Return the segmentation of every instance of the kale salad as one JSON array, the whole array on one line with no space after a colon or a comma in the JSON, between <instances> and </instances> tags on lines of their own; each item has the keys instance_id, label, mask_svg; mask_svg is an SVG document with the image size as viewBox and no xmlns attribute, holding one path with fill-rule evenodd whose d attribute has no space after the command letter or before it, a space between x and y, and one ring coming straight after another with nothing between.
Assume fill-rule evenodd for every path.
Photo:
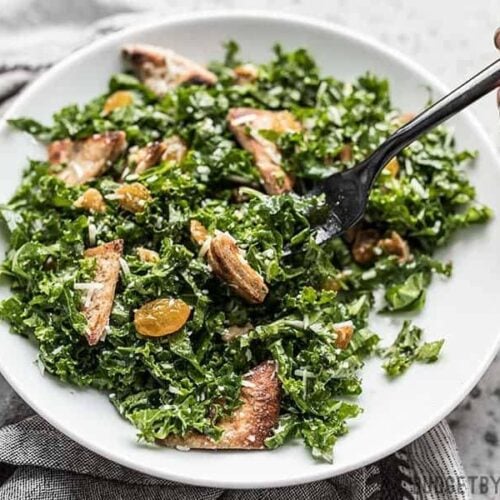
<instances>
[{"instance_id":1,"label":"kale salad","mask_svg":"<svg viewBox=\"0 0 500 500\"><path fill-rule=\"evenodd\" d=\"M11 243L0 271L11 282L12 296L0 303L0 318L9 323L12 331L32 339L39 348L38 362L43 370L65 382L106 392L119 413L137 428L140 439L178 448L239 449L277 448L292 438L301 438L314 457L331 462L334 443L348 431L347 422L362 411L358 403L364 359L376 355L389 378L401 375L414 362L433 362L438 358L443 341L424 342L422 329L406 320L392 346L370 328L369 313L390 314L424 308L427 288L435 275L450 276L451 265L432 256L461 228L489 220L491 210L475 202L475 191L465 173L475 153L456 149L451 131L442 125L415 142L385 167L373 190L363 222L343 235L320 246L313 239L313 227L329 215L323 196L305 196L320 179L357 164L412 116L392 106L388 81L368 72L349 84L321 74L312 56L303 48L288 52L276 45L271 61L258 65L242 60L236 43L229 42L224 60L204 67L168 49L140 44L123 46L124 72L111 77L107 92L82 106L72 104L55 113L49 125L27 118L10 119L11 126L28 133L47 146L47 161L30 160L16 194L0 210ZM375 306L375 296L382 296L382 305Z\"/></svg>"}]
</instances>

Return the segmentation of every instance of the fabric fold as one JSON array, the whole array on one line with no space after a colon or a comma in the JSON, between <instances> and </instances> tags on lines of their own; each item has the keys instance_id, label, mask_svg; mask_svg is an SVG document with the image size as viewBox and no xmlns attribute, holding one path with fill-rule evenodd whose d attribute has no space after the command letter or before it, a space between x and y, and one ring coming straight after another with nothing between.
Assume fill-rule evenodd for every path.
<instances>
[{"instance_id":1,"label":"fabric fold","mask_svg":"<svg viewBox=\"0 0 500 500\"><path fill-rule=\"evenodd\" d=\"M464 475L453 437L446 423L442 422L428 433L399 452L376 463L334 478L307 484L283 488L262 490L227 490L189 486L152 477L124 467L90 451L59 432L38 415L0 429L0 463L7 465L12 474L0 488L0 500L25 499L99 498L128 500L149 499L223 499L234 500L280 499L385 500L423 499L440 500L447 498L458 500L469 500L467 484L460 480ZM443 497L443 487L451 494Z\"/></svg>"}]
</instances>

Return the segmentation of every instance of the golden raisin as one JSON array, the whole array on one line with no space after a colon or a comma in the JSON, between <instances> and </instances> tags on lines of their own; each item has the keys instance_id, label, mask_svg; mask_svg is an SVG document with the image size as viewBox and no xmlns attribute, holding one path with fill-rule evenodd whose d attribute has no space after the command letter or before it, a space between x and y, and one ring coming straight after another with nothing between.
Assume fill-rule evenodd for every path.
<instances>
[{"instance_id":1,"label":"golden raisin","mask_svg":"<svg viewBox=\"0 0 500 500\"><path fill-rule=\"evenodd\" d=\"M134 183L130 184L124 184L115 191L118 198L120 206L125 210L135 213L142 212L145 208L147 202L151 200L151 195L148 189L140 183Z\"/></svg>"},{"instance_id":2,"label":"golden raisin","mask_svg":"<svg viewBox=\"0 0 500 500\"><path fill-rule=\"evenodd\" d=\"M144 336L151 337L162 337L176 332L182 328L188 320L191 312L191 307L183 301L179 299L167 298L162 298L146 303L139 309L135 311L134 322L135 327L138 333Z\"/></svg>"},{"instance_id":3,"label":"golden raisin","mask_svg":"<svg viewBox=\"0 0 500 500\"><path fill-rule=\"evenodd\" d=\"M398 174L400 170L400 166L398 161L397 158L393 158L385 165L384 169L387 173L388 171L392 177L395 178Z\"/></svg>"},{"instance_id":4,"label":"golden raisin","mask_svg":"<svg viewBox=\"0 0 500 500\"><path fill-rule=\"evenodd\" d=\"M157 262L161 259L158 253L152 250L143 247L139 247L138 249L137 247L137 254L139 258L142 262L146 262L153 263Z\"/></svg>"},{"instance_id":5,"label":"golden raisin","mask_svg":"<svg viewBox=\"0 0 500 500\"><path fill-rule=\"evenodd\" d=\"M107 99L103 107L103 113L108 114L114 110L118 108L129 106L133 103L133 97L131 93L127 91L117 91L110 95Z\"/></svg>"},{"instance_id":6,"label":"golden raisin","mask_svg":"<svg viewBox=\"0 0 500 500\"><path fill-rule=\"evenodd\" d=\"M74 207L94 212L104 212L106 209L106 205L103 197L97 189L93 188L89 188L73 203Z\"/></svg>"},{"instance_id":7,"label":"golden raisin","mask_svg":"<svg viewBox=\"0 0 500 500\"><path fill-rule=\"evenodd\" d=\"M338 323L333 325L333 328L336 335L335 343L337 348L343 349L347 348L349 344L352 337L354 331L354 327L352 321L345 321L347 322Z\"/></svg>"},{"instance_id":8,"label":"golden raisin","mask_svg":"<svg viewBox=\"0 0 500 500\"><path fill-rule=\"evenodd\" d=\"M234 68L234 75L238 84L242 84L251 83L258 79L258 69L255 65L251 64L244 64L238 66Z\"/></svg>"}]
</instances>

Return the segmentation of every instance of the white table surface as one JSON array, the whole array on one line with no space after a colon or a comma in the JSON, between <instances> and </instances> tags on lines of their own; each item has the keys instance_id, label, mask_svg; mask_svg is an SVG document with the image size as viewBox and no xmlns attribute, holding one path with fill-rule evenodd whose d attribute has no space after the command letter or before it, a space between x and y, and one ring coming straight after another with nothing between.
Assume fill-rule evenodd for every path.
<instances>
[{"instance_id":1,"label":"white table surface","mask_svg":"<svg viewBox=\"0 0 500 500\"><path fill-rule=\"evenodd\" d=\"M500 0L323 0L168 0L169 10L172 14L191 11L240 8L270 10L300 14L327 20L358 30L375 38L411 57L437 75L449 86L453 86L499 56L492 43L494 30L500 25ZM500 358L497 358L474 391L449 417L463 461L466 473L470 476L498 475L500 468ZM479 119L496 145L500 146L500 132L498 112L493 94L472 107L472 111ZM25 411L4 380L0 378L0 424L4 421L7 410L10 414ZM484 497L476 486L474 498L500 498L489 494ZM153 0L144 0L142 8L147 9L149 4L157 3ZM122 0L124 10L133 10L126 0ZM95 20L89 17L89 23Z\"/></svg>"}]
</instances>

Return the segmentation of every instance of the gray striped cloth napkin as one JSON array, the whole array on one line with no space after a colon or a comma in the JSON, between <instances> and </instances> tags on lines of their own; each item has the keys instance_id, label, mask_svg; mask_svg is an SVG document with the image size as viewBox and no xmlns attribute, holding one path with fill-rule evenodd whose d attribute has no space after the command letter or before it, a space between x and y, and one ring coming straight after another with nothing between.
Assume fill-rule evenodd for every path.
<instances>
[{"instance_id":1,"label":"gray striped cloth napkin","mask_svg":"<svg viewBox=\"0 0 500 500\"><path fill-rule=\"evenodd\" d=\"M435 500L468 500L470 492L453 437L446 422L442 422L422 437L398 452L374 464L331 479L293 487L265 490L228 490L194 487L155 478L130 470L107 460L82 447L59 432L38 416L25 417L33 413L14 396L15 403L9 415L3 417L0 422L14 422L0 428L0 500L29 500L104 499L109 500L202 499L251 500L255 499L410 500L416 499ZM105 34L145 20L158 17L158 13L168 15L175 9L159 0L88 0L84 2L24 0L2 4L2 15L0 19L0 111L5 110L11 100L21 89L41 72L69 52Z\"/></svg>"}]
</instances>

